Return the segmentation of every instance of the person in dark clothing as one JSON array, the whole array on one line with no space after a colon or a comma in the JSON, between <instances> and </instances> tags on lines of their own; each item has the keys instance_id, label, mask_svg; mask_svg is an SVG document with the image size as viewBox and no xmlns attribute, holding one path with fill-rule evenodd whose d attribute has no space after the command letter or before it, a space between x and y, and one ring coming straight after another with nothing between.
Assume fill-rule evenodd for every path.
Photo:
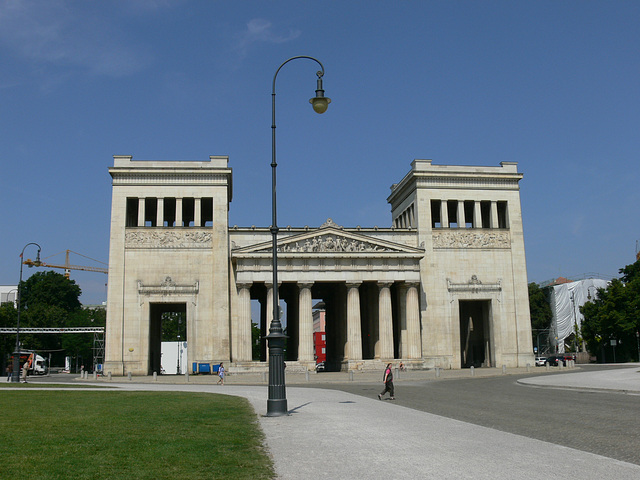
<instances>
[{"instance_id":1,"label":"person in dark clothing","mask_svg":"<svg viewBox=\"0 0 640 480\"><path fill-rule=\"evenodd\" d=\"M392 367L392 363L388 363L386 367L385 372L383 377L383 381L385 386L384 390L378 395L379 400L382 400L382 398L388 391L390 394L390 400L395 400L394 391L393 378Z\"/></svg>"}]
</instances>

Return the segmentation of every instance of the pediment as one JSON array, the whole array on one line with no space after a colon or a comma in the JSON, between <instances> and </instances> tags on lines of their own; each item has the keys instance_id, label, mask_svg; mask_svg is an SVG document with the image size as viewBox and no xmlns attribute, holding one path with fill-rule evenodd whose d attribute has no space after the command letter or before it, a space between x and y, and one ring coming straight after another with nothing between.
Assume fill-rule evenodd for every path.
<instances>
[{"instance_id":1,"label":"pediment","mask_svg":"<svg viewBox=\"0 0 640 480\"><path fill-rule=\"evenodd\" d=\"M367 255L382 253L389 254L389 253L421 255L425 254L423 249L408 246L389 241L383 240L359 233L348 231L332 226L324 226L317 229L295 235L278 238L278 253L291 254L334 254ZM233 255L256 254L272 253L272 242L261 243L233 250Z\"/></svg>"}]
</instances>

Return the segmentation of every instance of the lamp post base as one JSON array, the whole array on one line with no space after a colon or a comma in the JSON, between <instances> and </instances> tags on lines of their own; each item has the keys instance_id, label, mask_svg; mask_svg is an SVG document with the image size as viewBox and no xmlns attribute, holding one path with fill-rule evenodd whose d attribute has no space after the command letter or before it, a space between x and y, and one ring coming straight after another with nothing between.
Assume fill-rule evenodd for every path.
<instances>
[{"instance_id":1,"label":"lamp post base","mask_svg":"<svg viewBox=\"0 0 640 480\"><path fill-rule=\"evenodd\" d=\"M284 416L288 415L287 400L286 398L282 399L267 399L267 410L266 417L271 417Z\"/></svg>"}]
</instances>

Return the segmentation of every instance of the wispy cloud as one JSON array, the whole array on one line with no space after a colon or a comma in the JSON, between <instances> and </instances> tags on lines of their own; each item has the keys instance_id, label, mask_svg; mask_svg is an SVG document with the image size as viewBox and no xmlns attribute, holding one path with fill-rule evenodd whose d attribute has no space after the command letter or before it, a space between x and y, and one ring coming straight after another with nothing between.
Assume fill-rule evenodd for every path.
<instances>
[{"instance_id":1,"label":"wispy cloud","mask_svg":"<svg viewBox=\"0 0 640 480\"><path fill-rule=\"evenodd\" d=\"M115 31L106 19L90 8L82 8L83 4L70 4L56 0L27 2L16 0L10 0L0 3L0 43L14 56L29 62L37 68L56 67L69 67L83 70L88 73L118 77L127 75L146 67L152 58L140 47L127 44L122 35Z\"/></svg>"},{"instance_id":2,"label":"wispy cloud","mask_svg":"<svg viewBox=\"0 0 640 480\"><path fill-rule=\"evenodd\" d=\"M279 44L288 42L297 39L301 34L301 30L290 30L285 34L276 32L271 22L265 19L256 18L251 20L247 23L246 28L238 37L236 49L242 57L246 56L249 50L253 45L263 43Z\"/></svg>"}]
</instances>

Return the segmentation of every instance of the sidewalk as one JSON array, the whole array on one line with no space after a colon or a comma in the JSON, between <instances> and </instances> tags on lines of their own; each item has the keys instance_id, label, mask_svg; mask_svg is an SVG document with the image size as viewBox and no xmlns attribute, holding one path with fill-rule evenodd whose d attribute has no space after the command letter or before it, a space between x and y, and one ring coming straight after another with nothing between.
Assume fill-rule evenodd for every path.
<instances>
[{"instance_id":1,"label":"sidewalk","mask_svg":"<svg viewBox=\"0 0 640 480\"><path fill-rule=\"evenodd\" d=\"M241 396L249 399L258 415L279 479L351 479L374 478L407 479L423 478L434 479L530 479L544 472L565 472L570 465L571 476L583 479L615 478L620 480L640 478L640 466L569 448L454 420L406 408L389 401L380 401L339 391L293 386L287 388L289 415L282 417L266 417L267 386L190 384L133 383L121 381L112 385L125 389L146 390L177 390L211 392ZM546 375L520 380L522 384L560 388L612 389L617 391L640 392L638 366L617 370Z\"/></svg>"}]
</instances>

